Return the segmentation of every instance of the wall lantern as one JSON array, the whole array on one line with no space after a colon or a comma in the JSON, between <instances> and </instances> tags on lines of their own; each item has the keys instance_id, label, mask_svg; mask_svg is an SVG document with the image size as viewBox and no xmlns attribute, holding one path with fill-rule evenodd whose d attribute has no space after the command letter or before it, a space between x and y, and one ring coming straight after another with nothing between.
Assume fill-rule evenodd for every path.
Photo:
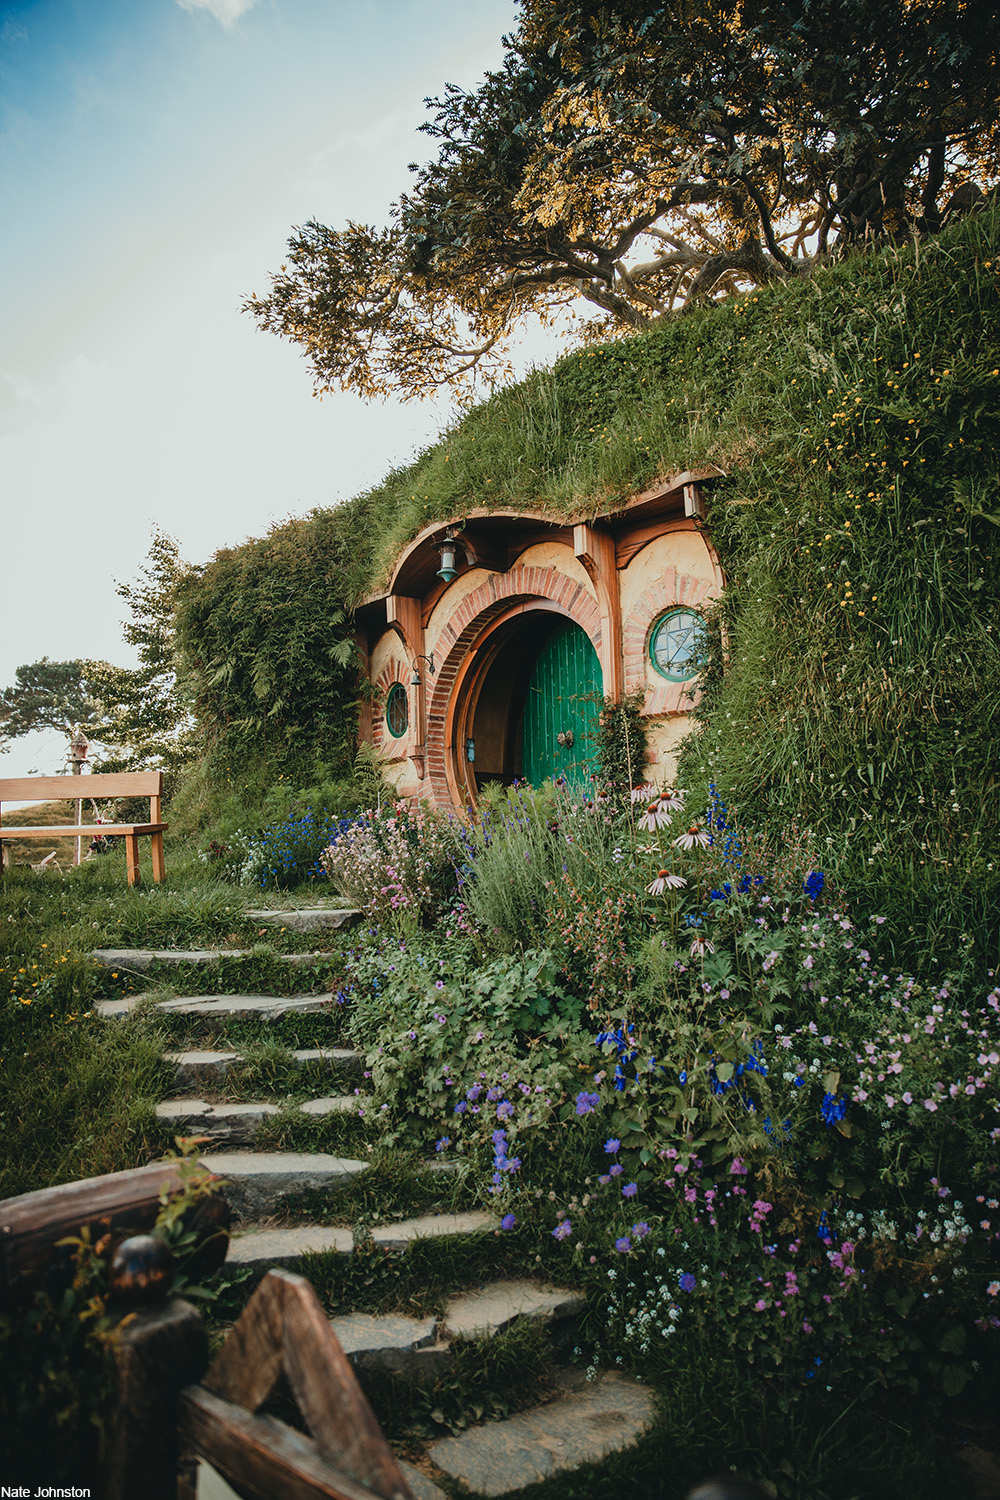
<instances>
[{"instance_id":1,"label":"wall lantern","mask_svg":"<svg viewBox=\"0 0 1000 1500\"><path fill-rule=\"evenodd\" d=\"M442 540L433 544L440 553L441 565L437 571L436 576L442 579L446 584L451 582L457 575L456 560L456 538L448 531Z\"/></svg>"},{"instance_id":2,"label":"wall lantern","mask_svg":"<svg viewBox=\"0 0 1000 1500\"><path fill-rule=\"evenodd\" d=\"M436 670L433 651L429 656L418 655L413 663L411 682L411 686L420 686L422 681L418 663L422 660L427 663L429 673L433 676Z\"/></svg>"}]
</instances>

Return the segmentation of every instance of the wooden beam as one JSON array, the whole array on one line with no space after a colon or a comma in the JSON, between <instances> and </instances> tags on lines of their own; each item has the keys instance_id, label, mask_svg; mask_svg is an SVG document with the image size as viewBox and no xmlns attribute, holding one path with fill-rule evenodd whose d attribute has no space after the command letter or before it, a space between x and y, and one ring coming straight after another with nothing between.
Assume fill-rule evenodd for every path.
<instances>
[{"instance_id":1,"label":"wooden beam","mask_svg":"<svg viewBox=\"0 0 1000 1500\"><path fill-rule=\"evenodd\" d=\"M158 1164L34 1191L0 1202L0 1302L11 1304L23 1300L40 1282L46 1271L63 1257L56 1244L63 1237L79 1235L82 1226L88 1226L94 1241L112 1228L122 1235L149 1231L158 1214L160 1189L166 1183L170 1191L180 1190L181 1182L173 1163Z\"/></svg>"},{"instance_id":2,"label":"wooden beam","mask_svg":"<svg viewBox=\"0 0 1000 1500\"><path fill-rule=\"evenodd\" d=\"M601 616L601 640L600 655L606 696L614 700L619 699L624 691L624 682L620 591L618 582L614 539L604 529L581 522L573 527L574 553L587 572L595 587Z\"/></svg>"},{"instance_id":3,"label":"wooden beam","mask_svg":"<svg viewBox=\"0 0 1000 1500\"><path fill-rule=\"evenodd\" d=\"M255 1412L268 1398L283 1370L315 1440L320 1454L384 1500L410 1496L407 1484L311 1284L300 1276L272 1269L260 1284L202 1382L207 1391ZM199 1448L212 1463L211 1453Z\"/></svg>"},{"instance_id":4,"label":"wooden beam","mask_svg":"<svg viewBox=\"0 0 1000 1500\"><path fill-rule=\"evenodd\" d=\"M177 1490L178 1448L178 1399L181 1389L199 1378L207 1359L207 1338L201 1316L192 1305L177 1297L150 1307L141 1308L127 1317L117 1331L115 1353L118 1376L116 1402L107 1427L101 1494L108 1500L175 1500Z\"/></svg>"},{"instance_id":5,"label":"wooden beam","mask_svg":"<svg viewBox=\"0 0 1000 1500\"><path fill-rule=\"evenodd\" d=\"M197 1385L180 1393L179 1442L204 1457L245 1500L348 1500L374 1500L372 1491L330 1465L311 1438L268 1416L254 1415Z\"/></svg>"}]
</instances>

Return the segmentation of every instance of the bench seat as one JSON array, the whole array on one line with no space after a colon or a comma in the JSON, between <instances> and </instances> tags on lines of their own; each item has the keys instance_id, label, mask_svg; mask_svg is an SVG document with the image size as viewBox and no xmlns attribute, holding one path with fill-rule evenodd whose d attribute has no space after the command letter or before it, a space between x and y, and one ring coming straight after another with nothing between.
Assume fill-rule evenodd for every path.
<instances>
[{"instance_id":1,"label":"bench seat","mask_svg":"<svg viewBox=\"0 0 1000 1500\"><path fill-rule=\"evenodd\" d=\"M99 773L77 777L39 777L0 779L0 875L4 865L4 843L24 839L39 839L124 837L128 885L135 886L140 878L138 848L139 837L150 837L154 881L159 884L165 877L163 834L169 826L160 820L163 772ZM148 821L126 823L82 822L79 809L76 822L63 825L2 826L2 805L4 801L66 801L81 804L115 798L148 797L150 817Z\"/></svg>"}]
</instances>

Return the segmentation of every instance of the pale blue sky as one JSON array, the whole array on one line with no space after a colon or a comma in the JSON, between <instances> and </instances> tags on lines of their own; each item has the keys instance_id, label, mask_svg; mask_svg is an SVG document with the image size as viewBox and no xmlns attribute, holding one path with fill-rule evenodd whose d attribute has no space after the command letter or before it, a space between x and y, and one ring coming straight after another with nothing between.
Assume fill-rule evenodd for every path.
<instances>
[{"instance_id":1,"label":"pale blue sky","mask_svg":"<svg viewBox=\"0 0 1000 1500\"><path fill-rule=\"evenodd\" d=\"M196 563L283 518L361 491L434 436L448 413L424 404L364 404L346 395L313 400L306 366L292 347L259 332L239 307L246 293L264 291L293 226L308 220L384 222L389 204L408 183L407 163L430 155L433 143L417 132L425 98L450 82L471 86L502 57L500 38L515 22L512 0L105 0L30 0L0 5L0 484L5 585L0 592L0 686L12 683L16 665L41 658L100 657L127 662L113 580L135 577L156 524L177 536L183 556ZM59 769L62 746L23 741L0 758L2 775Z\"/></svg>"}]
</instances>

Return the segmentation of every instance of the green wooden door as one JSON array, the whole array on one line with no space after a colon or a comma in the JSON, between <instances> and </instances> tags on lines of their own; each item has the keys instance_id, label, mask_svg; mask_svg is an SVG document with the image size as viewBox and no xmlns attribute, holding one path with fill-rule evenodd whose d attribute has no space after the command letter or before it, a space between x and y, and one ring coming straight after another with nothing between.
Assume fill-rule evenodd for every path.
<instances>
[{"instance_id":1,"label":"green wooden door","mask_svg":"<svg viewBox=\"0 0 1000 1500\"><path fill-rule=\"evenodd\" d=\"M596 652L586 633L572 622L558 626L544 646L534 666L526 697L522 747L522 774L534 786L549 778L564 777L572 785L585 786L596 767L596 745L594 735L599 709L597 701L603 691L603 675Z\"/></svg>"}]
</instances>

